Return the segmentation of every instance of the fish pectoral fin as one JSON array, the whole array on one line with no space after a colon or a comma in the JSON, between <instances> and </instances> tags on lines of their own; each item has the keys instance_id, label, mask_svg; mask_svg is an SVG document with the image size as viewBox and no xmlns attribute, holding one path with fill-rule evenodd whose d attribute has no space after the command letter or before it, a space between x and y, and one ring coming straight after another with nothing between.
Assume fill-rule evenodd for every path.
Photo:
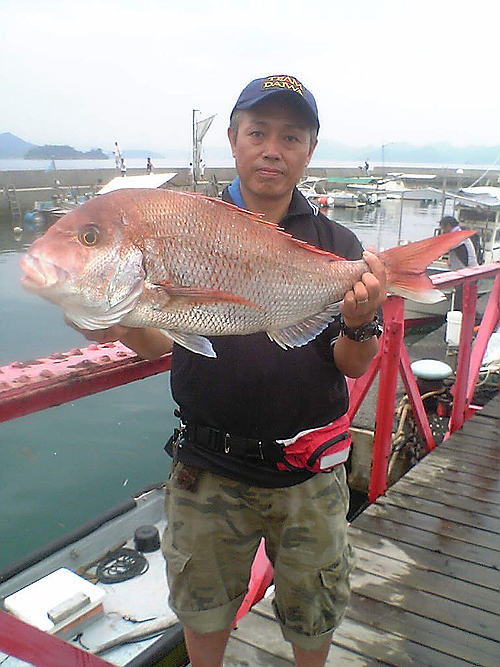
<instances>
[{"instance_id":1,"label":"fish pectoral fin","mask_svg":"<svg viewBox=\"0 0 500 667\"><path fill-rule=\"evenodd\" d=\"M208 288L186 286L177 286L170 284L155 284L154 288L167 292L170 297L174 299L181 299L193 304L225 302L243 305L263 311L262 307L244 298L234 294L220 290L212 290Z\"/></svg>"},{"instance_id":2,"label":"fish pectoral fin","mask_svg":"<svg viewBox=\"0 0 500 667\"><path fill-rule=\"evenodd\" d=\"M217 356L210 341L205 337L194 334L189 334L176 331L166 330L161 330L164 334L172 339L176 343L194 353L202 355L211 358L216 358Z\"/></svg>"},{"instance_id":3,"label":"fish pectoral fin","mask_svg":"<svg viewBox=\"0 0 500 667\"><path fill-rule=\"evenodd\" d=\"M328 306L325 310L298 323L277 331L266 331L268 337L284 349L303 346L317 337L340 312L340 303L336 303Z\"/></svg>"}]
</instances>

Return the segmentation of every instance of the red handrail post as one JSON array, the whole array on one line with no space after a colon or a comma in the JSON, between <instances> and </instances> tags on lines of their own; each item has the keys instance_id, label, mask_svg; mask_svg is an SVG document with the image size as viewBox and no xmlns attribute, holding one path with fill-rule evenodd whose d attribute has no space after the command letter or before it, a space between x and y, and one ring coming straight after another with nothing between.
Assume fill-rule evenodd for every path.
<instances>
[{"instance_id":1,"label":"red handrail post","mask_svg":"<svg viewBox=\"0 0 500 667\"><path fill-rule=\"evenodd\" d=\"M384 493L387 487L387 473L390 454L393 422L400 356L400 351L404 333L404 300L400 297L392 297L386 301L383 307L384 319L384 332L382 342L382 352L376 413L376 426L372 454L372 468L369 486L368 499L371 504L376 498Z\"/></svg>"},{"instance_id":2,"label":"red handrail post","mask_svg":"<svg viewBox=\"0 0 500 667\"><path fill-rule=\"evenodd\" d=\"M427 453L433 450L436 446L434 437L430 428L429 422L417 384L415 377L412 371L407 351L404 342L402 342L400 353L400 371L406 390L416 424L424 443L425 448Z\"/></svg>"},{"instance_id":3,"label":"red handrail post","mask_svg":"<svg viewBox=\"0 0 500 667\"><path fill-rule=\"evenodd\" d=\"M468 382L470 365L477 298L477 283L469 283L463 284L463 289L462 310L463 314L458 353L457 362L456 380L454 386L454 398L449 427L450 434L462 427L466 417L466 410L471 397L467 395L469 382Z\"/></svg>"},{"instance_id":4,"label":"red handrail post","mask_svg":"<svg viewBox=\"0 0 500 667\"><path fill-rule=\"evenodd\" d=\"M496 329L500 320L500 274L496 276L493 287L490 293L488 300L476 338L470 361L470 369L468 383L467 396L472 399L474 392L485 351L489 340L492 334Z\"/></svg>"}]
</instances>

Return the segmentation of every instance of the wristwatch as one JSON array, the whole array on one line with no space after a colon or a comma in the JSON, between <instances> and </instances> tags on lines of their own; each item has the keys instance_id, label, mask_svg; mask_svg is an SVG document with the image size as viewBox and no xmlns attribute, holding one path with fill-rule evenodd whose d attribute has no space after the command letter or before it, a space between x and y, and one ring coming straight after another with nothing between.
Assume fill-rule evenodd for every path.
<instances>
[{"instance_id":1,"label":"wristwatch","mask_svg":"<svg viewBox=\"0 0 500 667\"><path fill-rule=\"evenodd\" d=\"M380 324L377 316L370 322L364 324L356 328L348 327L345 322L343 317L341 314L340 321L340 334L356 342L364 342L369 340L375 335L378 339L382 335L383 329Z\"/></svg>"}]
</instances>

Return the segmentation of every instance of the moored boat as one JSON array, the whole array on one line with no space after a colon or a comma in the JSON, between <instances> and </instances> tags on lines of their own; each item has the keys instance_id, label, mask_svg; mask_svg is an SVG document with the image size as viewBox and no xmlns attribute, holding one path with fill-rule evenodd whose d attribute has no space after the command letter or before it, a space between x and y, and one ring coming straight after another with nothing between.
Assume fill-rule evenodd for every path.
<instances>
[{"instance_id":1,"label":"moored boat","mask_svg":"<svg viewBox=\"0 0 500 667\"><path fill-rule=\"evenodd\" d=\"M70 617L72 632L54 627L48 630L78 646L100 655L111 664L132 667L159 665L178 667L187 663L182 630L167 602L168 592L163 555L159 547L159 537L167 524L163 508L163 486L159 484L140 492L129 500L0 572L0 596L6 609L12 612L19 590L24 592L24 608L42 610L45 622L49 623L47 616L56 607L66 604ZM57 589L55 582L50 588L51 596L45 592L43 601L33 585L49 575L67 570L77 575L75 587L83 588L89 581L93 582L102 595L102 611L89 622L85 619L91 604L72 611L71 604L75 604L75 591ZM0 652L0 661L3 667L18 665L18 661ZM32 611L24 611L20 616L36 626L38 617L30 615Z\"/></svg>"}]
</instances>

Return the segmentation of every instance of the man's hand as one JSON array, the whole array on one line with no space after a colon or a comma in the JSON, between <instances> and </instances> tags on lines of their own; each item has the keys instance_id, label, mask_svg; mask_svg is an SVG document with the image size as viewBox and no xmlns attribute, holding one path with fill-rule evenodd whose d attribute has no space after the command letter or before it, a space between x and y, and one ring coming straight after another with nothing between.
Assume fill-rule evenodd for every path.
<instances>
[{"instance_id":1,"label":"man's hand","mask_svg":"<svg viewBox=\"0 0 500 667\"><path fill-rule=\"evenodd\" d=\"M88 330L82 329L65 317L65 322L74 329L80 333L89 341L99 343L114 342L118 340L133 351L142 358L149 359L156 359L171 351L173 346L173 341L159 330L151 328L133 328L120 325L114 325L108 328L99 330Z\"/></svg>"},{"instance_id":2,"label":"man's hand","mask_svg":"<svg viewBox=\"0 0 500 667\"><path fill-rule=\"evenodd\" d=\"M371 270L363 274L360 281L356 282L352 290L346 293L341 309L342 314L347 326L355 328L365 323L372 321L376 313L387 297L386 288L386 275L384 266L378 257L372 252L367 250L363 254L363 258Z\"/></svg>"},{"instance_id":3,"label":"man's hand","mask_svg":"<svg viewBox=\"0 0 500 667\"><path fill-rule=\"evenodd\" d=\"M65 316L64 319L67 324L85 337L88 341L95 342L100 344L120 340L128 334L131 330L130 328L119 325L114 325L106 329L90 330L83 329L74 324L70 319Z\"/></svg>"},{"instance_id":4,"label":"man's hand","mask_svg":"<svg viewBox=\"0 0 500 667\"><path fill-rule=\"evenodd\" d=\"M372 251L364 251L363 258L369 266L370 271L363 274L361 278L345 296L341 309L346 325L351 328L356 328L373 320L378 310L387 297L386 288L386 274L383 264ZM375 336L364 342L353 341L344 336L340 336L335 343L333 350L334 358L337 366L346 376L356 378L365 373L378 350L379 343Z\"/></svg>"}]
</instances>

